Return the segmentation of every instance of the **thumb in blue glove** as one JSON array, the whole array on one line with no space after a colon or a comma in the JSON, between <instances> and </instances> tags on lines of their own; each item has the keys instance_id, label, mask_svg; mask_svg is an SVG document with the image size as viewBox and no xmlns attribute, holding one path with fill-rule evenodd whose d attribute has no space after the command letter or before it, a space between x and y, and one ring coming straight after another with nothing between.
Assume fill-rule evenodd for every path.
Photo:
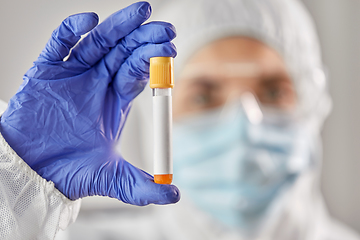
<instances>
[{"instance_id":1,"label":"thumb in blue glove","mask_svg":"<svg viewBox=\"0 0 360 240\"><path fill-rule=\"evenodd\" d=\"M143 24L151 15L151 6L146 2L139 2L115 13L98 25L98 16L94 13L83 13L68 17L53 33L46 46L32 67L24 76L24 82L16 94L10 101L8 108L1 118L1 131L4 137L21 158L25 160L31 168L44 178L54 182L56 187L65 195L72 200L88 196L97 195L113 197L127 203L138 205L176 203L180 197L179 191L175 186L154 184L152 176L130 164L115 152L114 148L118 140L130 109L132 100L143 90L148 81L149 58L157 56L176 57L176 47L170 42L175 36L175 29L171 24L163 22L152 22ZM80 41L80 35L90 32L85 38Z\"/></svg>"}]
</instances>

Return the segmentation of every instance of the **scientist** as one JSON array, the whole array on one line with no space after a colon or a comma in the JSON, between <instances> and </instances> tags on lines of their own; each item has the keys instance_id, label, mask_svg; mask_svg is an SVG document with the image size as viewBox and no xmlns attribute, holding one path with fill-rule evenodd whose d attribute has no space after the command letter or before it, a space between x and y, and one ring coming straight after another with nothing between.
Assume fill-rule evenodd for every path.
<instances>
[{"instance_id":1,"label":"scientist","mask_svg":"<svg viewBox=\"0 0 360 240\"><path fill-rule=\"evenodd\" d=\"M181 195L175 186L154 184L152 176L128 163L115 150L114 146L120 135L133 100L144 88L148 80L149 58L156 56L175 57L176 53L174 45L170 42L175 36L175 29L170 23L154 22L143 24L150 16L151 8L148 2L139 2L115 13L98 25L98 16L94 13L82 13L68 17L53 33L50 39L34 64L24 75L23 83L1 116L0 157L0 239L53 239L57 231L64 228L76 218L79 208L79 202L75 200L88 196L98 195L116 198L126 203L137 205L176 203ZM89 33L78 45L81 35Z\"/></svg>"},{"instance_id":2,"label":"scientist","mask_svg":"<svg viewBox=\"0 0 360 240\"><path fill-rule=\"evenodd\" d=\"M115 222L114 235L107 229L107 238L121 239L121 231L130 239L175 239L346 240L359 239L356 234L329 216L322 198L318 182L321 164L320 131L331 105L316 35L311 19L301 3L295 0L183 0L166 2L155 18L168 21L176 26L178 37L174 40L179 54L175 61L177 69L174 96L174 183L182 190L183 200L174 206L156 207L147 221L138 221L124 213L122 222L108 215L108 222ZM175 203L180 199L177 187L156 185L150 176L131 165L113 151L114 144L120 135L132 101L143 89L147 82L148 58L154 56L175 56L175 48L170 42L175 36L173 26L159 21L141 25L149 15L149 4L137 3L105 20L72 50L68 60L62 61L78 40L77 36L89 31L97 24L94 14L82 14L71 17L54 33L46 48L24 78L24 83L11 101L1 120L1 132L4 137L1 147L2 175L1 185L3 213L1 234L9 239L13 236L35 236L40 239L52 238L59 228L63 229L76 218L78 207L72 200L91 195L107 195L135 205ZM147 95L139 95L139 110L149 126L151 107ZM151 162L151 147L141 147L145 161ZM101 232L101 228L91 224L88 234L95 239L96 231ZM146 146L151 140L144 131L139 140Z\"/></svg>"},{"instance_id":3,"label":"scientist","mask_svg":"<svg viewBox=\"0 0 360 240\"><path fill-rule=\"evenodd\" d=\"M133 211L128 213L108 214L92 212L93 219L80 217L70 230L70 240L86 235L86 239L129 239L214 240L351 240L360 239L355 233L339 222L330 217L321 194L319 180L321 168L321 143L320 132L324 121L330 112L331 104L318 41L313 23L308 13L299 0L184 0L163 2L161 8L155 11L151 19L169 21L176 27L177 36L173 41L179 53L175 59L175 85L173 95L174 130L173 134L174 162L174 184L180 188L183 199L176 205L147 208L147 215ZM149 87L135 100L132 113L138 117L139 140L145 168L152 169L145 164L152 163L151 133L145 130L151 129L151 95ZM100 217L103 223L99 226L98 221Z\"/></svg>"},{"instance_id":4,"label":"scientist","mask_svg":"<svg viewBox=\"0 0 360 240\"><path fill-rule=\"evenodd\" d=\"M178 236L167 239L258 239L291 240L360 239L357 235L329 216L320 191L319 179L321 168L321 141L320 132L324 121L330 111L331 105L317 35L311 18L301 2L296 0L233 0L217 1L202 0L194 1L187 0L167 3L158 19L165 19L176 26L178 37L173 41L179 52L174 64L177 69L174 92L174 182L182 191L182 202L168 208L173 209L176 223L171 229L177 229Z\"/></svg>"}]
</instances>

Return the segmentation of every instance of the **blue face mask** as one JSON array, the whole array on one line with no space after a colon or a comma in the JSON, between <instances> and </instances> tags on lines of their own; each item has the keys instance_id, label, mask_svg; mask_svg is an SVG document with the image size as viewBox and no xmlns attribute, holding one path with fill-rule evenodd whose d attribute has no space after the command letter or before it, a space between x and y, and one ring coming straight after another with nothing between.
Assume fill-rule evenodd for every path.
<instances>
[{"instance_id":1,"label":"blue face mask","mask_svg":"<svg viewBox=\"0 0 360 240\"><path fill-rule=\"evenodd\" d=\"M229 227L243 228L247 229L255 226L260 222L265 211L282 189L291 184L301 171L309 167L310 161L309 138L304 130L292 121L281 119L264 119L260 124L251 124L245 114L243 109L236 107L231 116L219 117L219 109L196 116L189 117L174 124L173 134L174 154L174 183L179 186L184 196L187 195L198 207Z\"/></svg>"}]
</instances>

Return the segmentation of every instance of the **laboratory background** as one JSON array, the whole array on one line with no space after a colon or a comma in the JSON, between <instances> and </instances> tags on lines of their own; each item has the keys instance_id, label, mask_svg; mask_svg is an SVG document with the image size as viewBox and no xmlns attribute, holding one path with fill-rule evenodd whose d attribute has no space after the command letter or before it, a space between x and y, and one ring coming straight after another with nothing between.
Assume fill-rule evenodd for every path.
<instances>
[{"instance_id":1,"label":"laboratory background","mask_svg":"<svg viewBox=\"0 0 360 240\"><path fill-rule=\"evenodd\" d=\"M321 181L323 193L331 214L360 233L360 192L358 184L360 180L360 86L360 0L303 0L315 20L321 44L323 58L330 81L330 91L333 102L333 107L331 115L327 120L322 134L323 138L323 167ZM68 0L57 1L45 0L2 0L0 4L0 27L1 31L0 46L1 55L0 62L0 98L5 101L9 100L15 93L22 81L22 77L45 45L52 31L69 15L80 12L93 11L99 15L101 21L114 12L134 2L127 0L104 0L100 1ZM150 1L154 13L163 0ZM83 207L86 212L86 202ZM113 200L110 204L117 204ZM127 132L132 131L126 128Z\"/></svg>"}]
</instances>

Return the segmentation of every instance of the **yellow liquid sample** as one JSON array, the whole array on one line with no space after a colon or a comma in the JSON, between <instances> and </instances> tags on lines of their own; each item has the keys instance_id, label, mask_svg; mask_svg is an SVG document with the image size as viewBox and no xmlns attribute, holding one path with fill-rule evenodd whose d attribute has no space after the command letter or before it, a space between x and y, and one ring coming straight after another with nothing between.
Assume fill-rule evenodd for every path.
<instances>
[{"instance_id":1,"label":"yellow liquid sample","mask_svg":"<svg viewBox=\"0 0 360 240\"><path fill-rule=\"evenodd\" d=\"M154 182L158 184L170 184L172 183L173 175L174 174L163 174L159 175L154 175Z\"/></svg>"}]
</instances>

